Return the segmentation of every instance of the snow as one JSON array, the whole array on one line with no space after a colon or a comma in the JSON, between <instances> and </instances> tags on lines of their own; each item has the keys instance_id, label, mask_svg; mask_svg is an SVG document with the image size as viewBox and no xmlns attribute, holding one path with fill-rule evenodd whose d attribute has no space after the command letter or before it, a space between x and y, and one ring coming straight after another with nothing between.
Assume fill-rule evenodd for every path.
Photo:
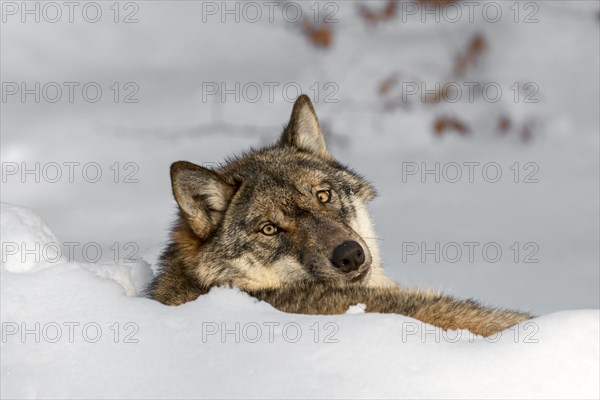
<instances>
[{"instance_id":1,"label":"snow","mask_svg":"<svg viewBox=\"0 0 600 400\"><path fill-rule=\"evenodd\" d=\"M139 296L152 277L150 265L142 260L136 265L60 263L48 268L31 265L29 275L3 269L1 282L2 318L2 398L307 398L318 397L361 398L469 398L595 398L598 394L600 316L597 310L577 310L552 313L521 324L486 339L466 331L444 331L405 316L365 313L363 303L352 306L345 315L313 316L282 313L234 288L215 288L197 300L178 307L170 307ZM2 231L4 241L51 233L30 210L3 204L1 218L14 223Z\"/></svg>"},{"instance_id":2,"label":"snow","mask_svg":"<svg viewBox=\"0 0 600 400\"><path fill-rule=\"evenodd\" d=\"M300 26L280 20L223 24L218 16L201 21L202 2L139 1L138 24L112 23L110 3L103 3L105 19L93 25L76 16L75 23L21 23L19 14L0 24L2 82L98 82L105 94L98 103L62 100L57 103L22 101L18 95L1 102L2 216L1 315L2 319L1 394L3 398L327 397L498 398L598 398L598 311L600 307L599 150L599 4L591 1L538 1L537 24L513 23L512 2L500 2L505 16L496 24L483 20L436 23L417 15L369 26L357 16L358 2L340 2L331 49L315 49L300 32ZM331 153L370 179L381 195L371 206L388 275L402 284L443 290L459 297L474 297L485 303L530 311L541 317L504 332L497 343L462 332L455 344L450 333L436 344L435 334L419 335L433 328L401 316L368 314L357 304L344 315L325 317L282 314L234 289L217 289L197 301L173 309L138 296L152 275L175 213L168 173L170 163L179 160L213 164L232 154L275 140L292 109L278 88L272 102L265 95L257 102L211 96L204 102L203 83L244 83L295 82L312 97L325 131L333 134ZM475 33L483 33L489 51L461 81L497 82L505 95L496 103L481 100L425 105L414 95L408 105L387 111L384 100L400 95L396 86L387 97L378 95L378 86L389 77L433 85L453 80L452 63ZM463 179L456 183L402 175L407 162L429 168L462 165ZM216 326L234 327L236 322L250 329L260 324L264 337L256 343L211 335L203 342L201 333ZM464 253L460 261L406 254L406 245L424 244L426 249L457 243ZM440 116L458 117L471 128L471 135L432 134L433 121ZM537 83L539 103L514 102L511 87L515 83ZM138 103L113 102L112 83L136 82ZM55 343L29 334L21 343L21 323L33 330L37 321L51 338L56 323L62 328L62 339ZM43 170L53 162L63 167L58 182L21 173L36 166ZM496 162L503 172L501 181L489 184L481 175L481 167ZM80 331L86 323L99 324L103 338L89 344ZM283 325L296 322L304 334L296 344L284 340ZM491 242L502 248L502 259L488 263L480 249ZM92 183L82 170L96 162L102 179ZM513 123L506 135L498 134L497 120L507 114ZM524 183L528 162L536 166L538 183ZM21 253L38 245L49 252L38 260ZM465 163L480 162L473 184L468 181ZM326 102L327 82L336 84L335 102ZM519 134L524 125L532 128L532 139L524 143ZM473 262L466 257L469 242L479 243ZM273 344L267 340L269 322L278 323ZM322 341L337 326L336 344ZM70 322L77 323L72 344L68 339ZM315 322L321 330L319 344L313 340ZM77 163L72 181L66 163ZM518 262L514 261L513 243L519 244ZM62 254L53 253L53 243L61 243ZM520 173L518 183L513 182L515 162ZM523 261L536 248L533 264ZM74 252L64 252L66 243L73 243ZM521 8L521 19L532 10ZM16 165L16 175L5 173Z\"/></svg>"},{"instance_id":3,"label":"snow","mask_svg":"<svg viewBox=\"0 0 600 400\"><path fill-rule=\"evenodd\" d=\"M31 210L4 203L1 203L2 220L0 222L0 234L3 239L2 244L2 259L0 263L0 268L11 272L20 273L34 272L38 269L47 267L54 263L59 263L64 260L62 256L61 246L54 234L41 218Z\"/></svg>"}]
</instances>

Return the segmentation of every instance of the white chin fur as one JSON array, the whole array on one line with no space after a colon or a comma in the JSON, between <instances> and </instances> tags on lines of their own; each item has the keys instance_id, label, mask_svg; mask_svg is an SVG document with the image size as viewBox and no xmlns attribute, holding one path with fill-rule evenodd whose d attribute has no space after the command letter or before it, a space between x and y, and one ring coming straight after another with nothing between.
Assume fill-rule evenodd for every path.
<instances>
[{"instance_id":1,"label":"white chin fur","mask_svg":"<svg viewBox=\"0 0 600 400\"><path fill-rule=\"evenodd\" d=\"M387 286L395 284L385 274L383 268L379 252L376 233L367 208L365 204L358 199L353 199L353 205L356 211L356 219L352 222L352 227L361 237L367 245L371 254L372 260L370 277L367 283L370 286Z\"/></svg>"}]
</instances>

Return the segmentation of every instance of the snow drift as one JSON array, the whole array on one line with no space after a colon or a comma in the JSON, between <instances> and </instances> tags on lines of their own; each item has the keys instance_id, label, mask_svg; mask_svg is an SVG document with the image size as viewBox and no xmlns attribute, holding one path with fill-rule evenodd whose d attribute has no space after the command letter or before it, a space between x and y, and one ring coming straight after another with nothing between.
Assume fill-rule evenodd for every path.
<instances>
[{"instance_id":1,"label":"snow drift","mask_svg":"<svg viewBox=\"0 0 600 400\"><path fill-rule=\"evenodd\" d=\"M23 208L2 204L2 242L3 242L1 291L2 309L2 398L73 398L321 398L325 397L356 398L599 398L599 310L578 310L553 313L526 322L488 338L476 336L467 331L444 331L401 315L365 314L361 305L353 306L345 315L317 316L286 314L235 289L217 288L196 301L177 307L168 307L138 295L153 274L147 262L87 264L68 262L18 264L14 256L5 254L4 243L56 240L51 230L32 212Z\"/></svg>"}]
</instances>

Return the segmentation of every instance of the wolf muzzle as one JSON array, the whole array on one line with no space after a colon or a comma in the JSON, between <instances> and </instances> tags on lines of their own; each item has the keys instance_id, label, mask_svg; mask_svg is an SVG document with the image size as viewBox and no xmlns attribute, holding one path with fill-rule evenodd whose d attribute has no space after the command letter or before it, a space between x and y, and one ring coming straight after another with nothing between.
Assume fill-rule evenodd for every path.
<instances>
[{"instance_id":1,"label":"wolf muzzle","mask_svg":"<svg viewBox=\"0 0 600 400\"><path fill-rule=\"evenodd\" d=\"M355 241L345 241L334 249L331 261L336 268L346 273L358 270L361 265L365 262L365 254L361 245Z\"/></svg>"}]
</instances>

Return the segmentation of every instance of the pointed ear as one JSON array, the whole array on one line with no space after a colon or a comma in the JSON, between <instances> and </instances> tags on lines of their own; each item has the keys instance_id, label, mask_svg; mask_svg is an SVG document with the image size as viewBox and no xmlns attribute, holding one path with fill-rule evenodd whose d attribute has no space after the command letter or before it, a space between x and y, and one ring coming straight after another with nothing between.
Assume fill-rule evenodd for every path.
<instances>
[{"instance_id":1,"label":"pointed ear","mask_svg":"<svg viewBox=\"0 0 600 400\"><path fill-rule=\"evenodd\" d=\"M327 149L324 137L321 131L317 117L309 97L301 94L295 102L290 120L288 125L285 129L280 140L280 145L285 146L292 146L299 150L311 153L329 159L331 156Z\"/></svg>"},{"instance_id":2,"label":"pointed ear","mask_svg":"<svg viewBox=\"0 0 600 400\"><path fill-rule=\"evenodd\" d=\"M199 238L206 238L216 227L221 220L235 191L235 187L216 172L189 162L180 161L171 164L171 180L173 193L176 201L191 227Z\"/></svg>"}]
</instances>

